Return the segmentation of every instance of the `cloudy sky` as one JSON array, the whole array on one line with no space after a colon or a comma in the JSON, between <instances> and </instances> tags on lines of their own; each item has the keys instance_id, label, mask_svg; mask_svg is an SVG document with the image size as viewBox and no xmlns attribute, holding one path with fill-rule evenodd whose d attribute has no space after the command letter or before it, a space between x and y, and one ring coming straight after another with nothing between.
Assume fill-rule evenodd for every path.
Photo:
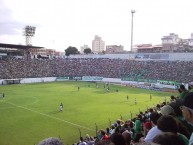
<instances>
[{"instance_id":1,"label":"cloudy sky","mask_svg":"<svg viewBox=\"0 0 193 145\"><path fill-rule=\"evenodd\" d=\"M131 11L132 9L136 11L134 15L134 31L133 44L140 44L144 43L161 44L161 37L170 33L176 33L182 38L190 38L190 34L193 33L193 0L115 0L0 0L0 43L25 44L25 38L23 35L23 28L27 25L36 26L36 32L35 37L32 38L33 45L56 49L56 50L63 51L69 46L77 47L78 49L85 44L92 48L92 41L95 35L102 37L106 45L123 45L125 50L130 50L131 38Z\"/></svg>"}]
</instances>

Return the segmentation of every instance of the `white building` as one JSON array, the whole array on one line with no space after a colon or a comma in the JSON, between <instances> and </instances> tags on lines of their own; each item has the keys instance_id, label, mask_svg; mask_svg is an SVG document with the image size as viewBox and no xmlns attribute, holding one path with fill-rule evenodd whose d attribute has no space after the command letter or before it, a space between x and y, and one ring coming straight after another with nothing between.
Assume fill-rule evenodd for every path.
<instances>
[{"instance_id":1,"label":"white building","mask_svg":"<svg viewBox=\"0 0 193 145\"><path fill-rule=\"evenodd\" d=\"M105 47L105 43L102 39L102 38L96 35L95 36L95 37L93 41L92 42L92 52L97 53L102 53L100 52L104 51Z\"/></svg>"},{"instance_id":2,"label":"white building","mask_svg":"<svg viewBox=\"0 0 193 145\"><path fill-rule=\"evenodd\" d=\"M80 49L80 53L83 54L84 54L84 49L90 48L89 47L89 46L84 44L84 46L81 46Z\"/></svg>"}]
</instances>

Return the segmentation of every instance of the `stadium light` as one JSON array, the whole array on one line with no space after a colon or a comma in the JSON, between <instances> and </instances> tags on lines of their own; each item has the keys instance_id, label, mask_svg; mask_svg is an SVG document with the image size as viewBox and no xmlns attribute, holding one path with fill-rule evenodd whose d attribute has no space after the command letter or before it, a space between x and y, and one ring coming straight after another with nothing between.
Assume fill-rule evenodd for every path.
<instances>
[{"instance_id":1,"label":"stadium light","mask_svg":"<svg viewBox=\"0 0 193 145\"><path fill-rule=\"evenodd\" d=\"M32 45L32 41L31 38L34 37L35 33L36 27L27 25L24 29L24 35L26 38L26 45Z\"/></svg>"}]
</instances>

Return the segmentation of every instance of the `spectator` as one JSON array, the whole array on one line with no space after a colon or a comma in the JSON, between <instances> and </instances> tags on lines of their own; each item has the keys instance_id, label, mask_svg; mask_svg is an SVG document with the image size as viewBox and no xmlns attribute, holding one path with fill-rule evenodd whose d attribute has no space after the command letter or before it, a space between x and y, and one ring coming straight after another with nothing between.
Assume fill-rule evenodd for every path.
<instances>
[{"instance_id":1,"label":"spectator","mask_svg":"<svg viewBox=\"0 0 193 145\"><path fill-rule=\"evenodd\" d=\"M88 144L84 141L83 137L80 137L80 140L78 145L86 145Z\"/></svg>"},{"instance_id":2,"label":"spectator","mask_svg":"<svg viewBox=\"0 0 193 145\"><path fill-rule=\"evenodd\" d=\"M59 138L55 138L52 137L45 139L38 143L38 145L64 145L64 144Z\"/></svg>"},{"instance_id":3,"label":"spectator","mask_svg":"<svg viewBox=\"0 0 193 145\"><path fill-rule=\"evenodd\" d=\"M161 109L160 111L161 115L175 115L174 109L172 107L168 105L164 105Z\"/></svg>"},{"instance_id":4,"label":"spectator","mask_svg":"<svg viewBox=\"0 0 193 145\"><path fill-rule=\"evenodd\" d=\"M193 92L189 93L185 96L185 97L183 101L183 106L180 108L182 109L182 113L186 121L188 121L192 126L193 122ZM193 145L193 132L189 140L189 145Z\"/></svg>"},{"instance_id":5,"label":"spectator","mask_svg":"<svg viewBox=\"0 0 193 145\"><path fill-rule=\"evenodd\" d=\"M159 129L163 132L170 132L174 133L180 137L184 142L186 145L188 145L188 138L184 135L178 132L178 125L175 118L169 115L164 115L160 117L157 122L158 129Z\"/></svg>"},{"instance_id":6,"label":"spectator","mask_svg":"<svg viewBox=\"0 0 193 145\"><path fill-rule=\"evenodd\" d=\"M157 124L157 120L160 118L160 114L156 113L158 112L154 112L150 115L150 119L153 127L151 128L147 134L147 135L144 140L146 142L152 142L152 141L154 137L162 132L159 128L158 130Z\"/></svg>"},{"instance_id":7,"label":"spectator","mask_svg":"<svg viewBox=\"0 0 193 145\"><path fill-rule=\"evenodd\" d=\"M186 145L182 139L177 135L173 133L169 132L165 132L167 133L162 133L154 137L153 142L154 143L156 143L160 145Z\"/></svg>"},{"instance_id":8,"label":"spectator","mask_svg":"<svg viewBox=\"0 0 193 145\"><path fill-rule=\"evenodd\" d=\"M124 138L121 133L115 133L111 135L110 140L116 145L126 145L125 139Z\"/></svg>"},{"instance_id":9,"label":"spectator","mask_svg":"<svg viewBox=\"0 0 193 145\"><path fill-rule=\"evenodd\" d=\"M188 92L188 89L187 91L184 85L180 85L181 94L180 92L179 96L182 100L184 97Z\"/></svg>"},{"instance_id":10,"label":"spectator","mask_svg":"<svg viewBox=\"0 0 193 145\"><path fill-rule=\"evenodd\" d=\"M131 132L130 132L127 130L123 132L122 135L125 141L126 145L130 145L131 141Z\"/></svg>"}]
</instances>

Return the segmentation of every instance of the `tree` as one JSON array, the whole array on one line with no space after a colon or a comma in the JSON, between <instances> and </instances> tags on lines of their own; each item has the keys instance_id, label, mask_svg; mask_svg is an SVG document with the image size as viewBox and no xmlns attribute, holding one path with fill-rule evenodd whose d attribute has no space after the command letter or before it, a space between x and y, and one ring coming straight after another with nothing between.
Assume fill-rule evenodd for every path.
<instances>
[{"instance_id":1,"label":"tree","mask_svg":"<svg viewBox=\"0 0 193 145\"><path fill-rule=\"evenodd\" d=\"M84 51L85 54L87 54L91 53L91 49L89 48L85 48Z\"/></svg>"},{"instance_id":2,"label":"tree","mask_svg":"<svg viewBox=\"0 0 193 145\"><path fill-rule=\"evenodd\" d=\"M66 56L68 56L72 54L79 54L79 52L77 48L75 47L70 46L65 50Z\"/></svg>"}]
</instances>

